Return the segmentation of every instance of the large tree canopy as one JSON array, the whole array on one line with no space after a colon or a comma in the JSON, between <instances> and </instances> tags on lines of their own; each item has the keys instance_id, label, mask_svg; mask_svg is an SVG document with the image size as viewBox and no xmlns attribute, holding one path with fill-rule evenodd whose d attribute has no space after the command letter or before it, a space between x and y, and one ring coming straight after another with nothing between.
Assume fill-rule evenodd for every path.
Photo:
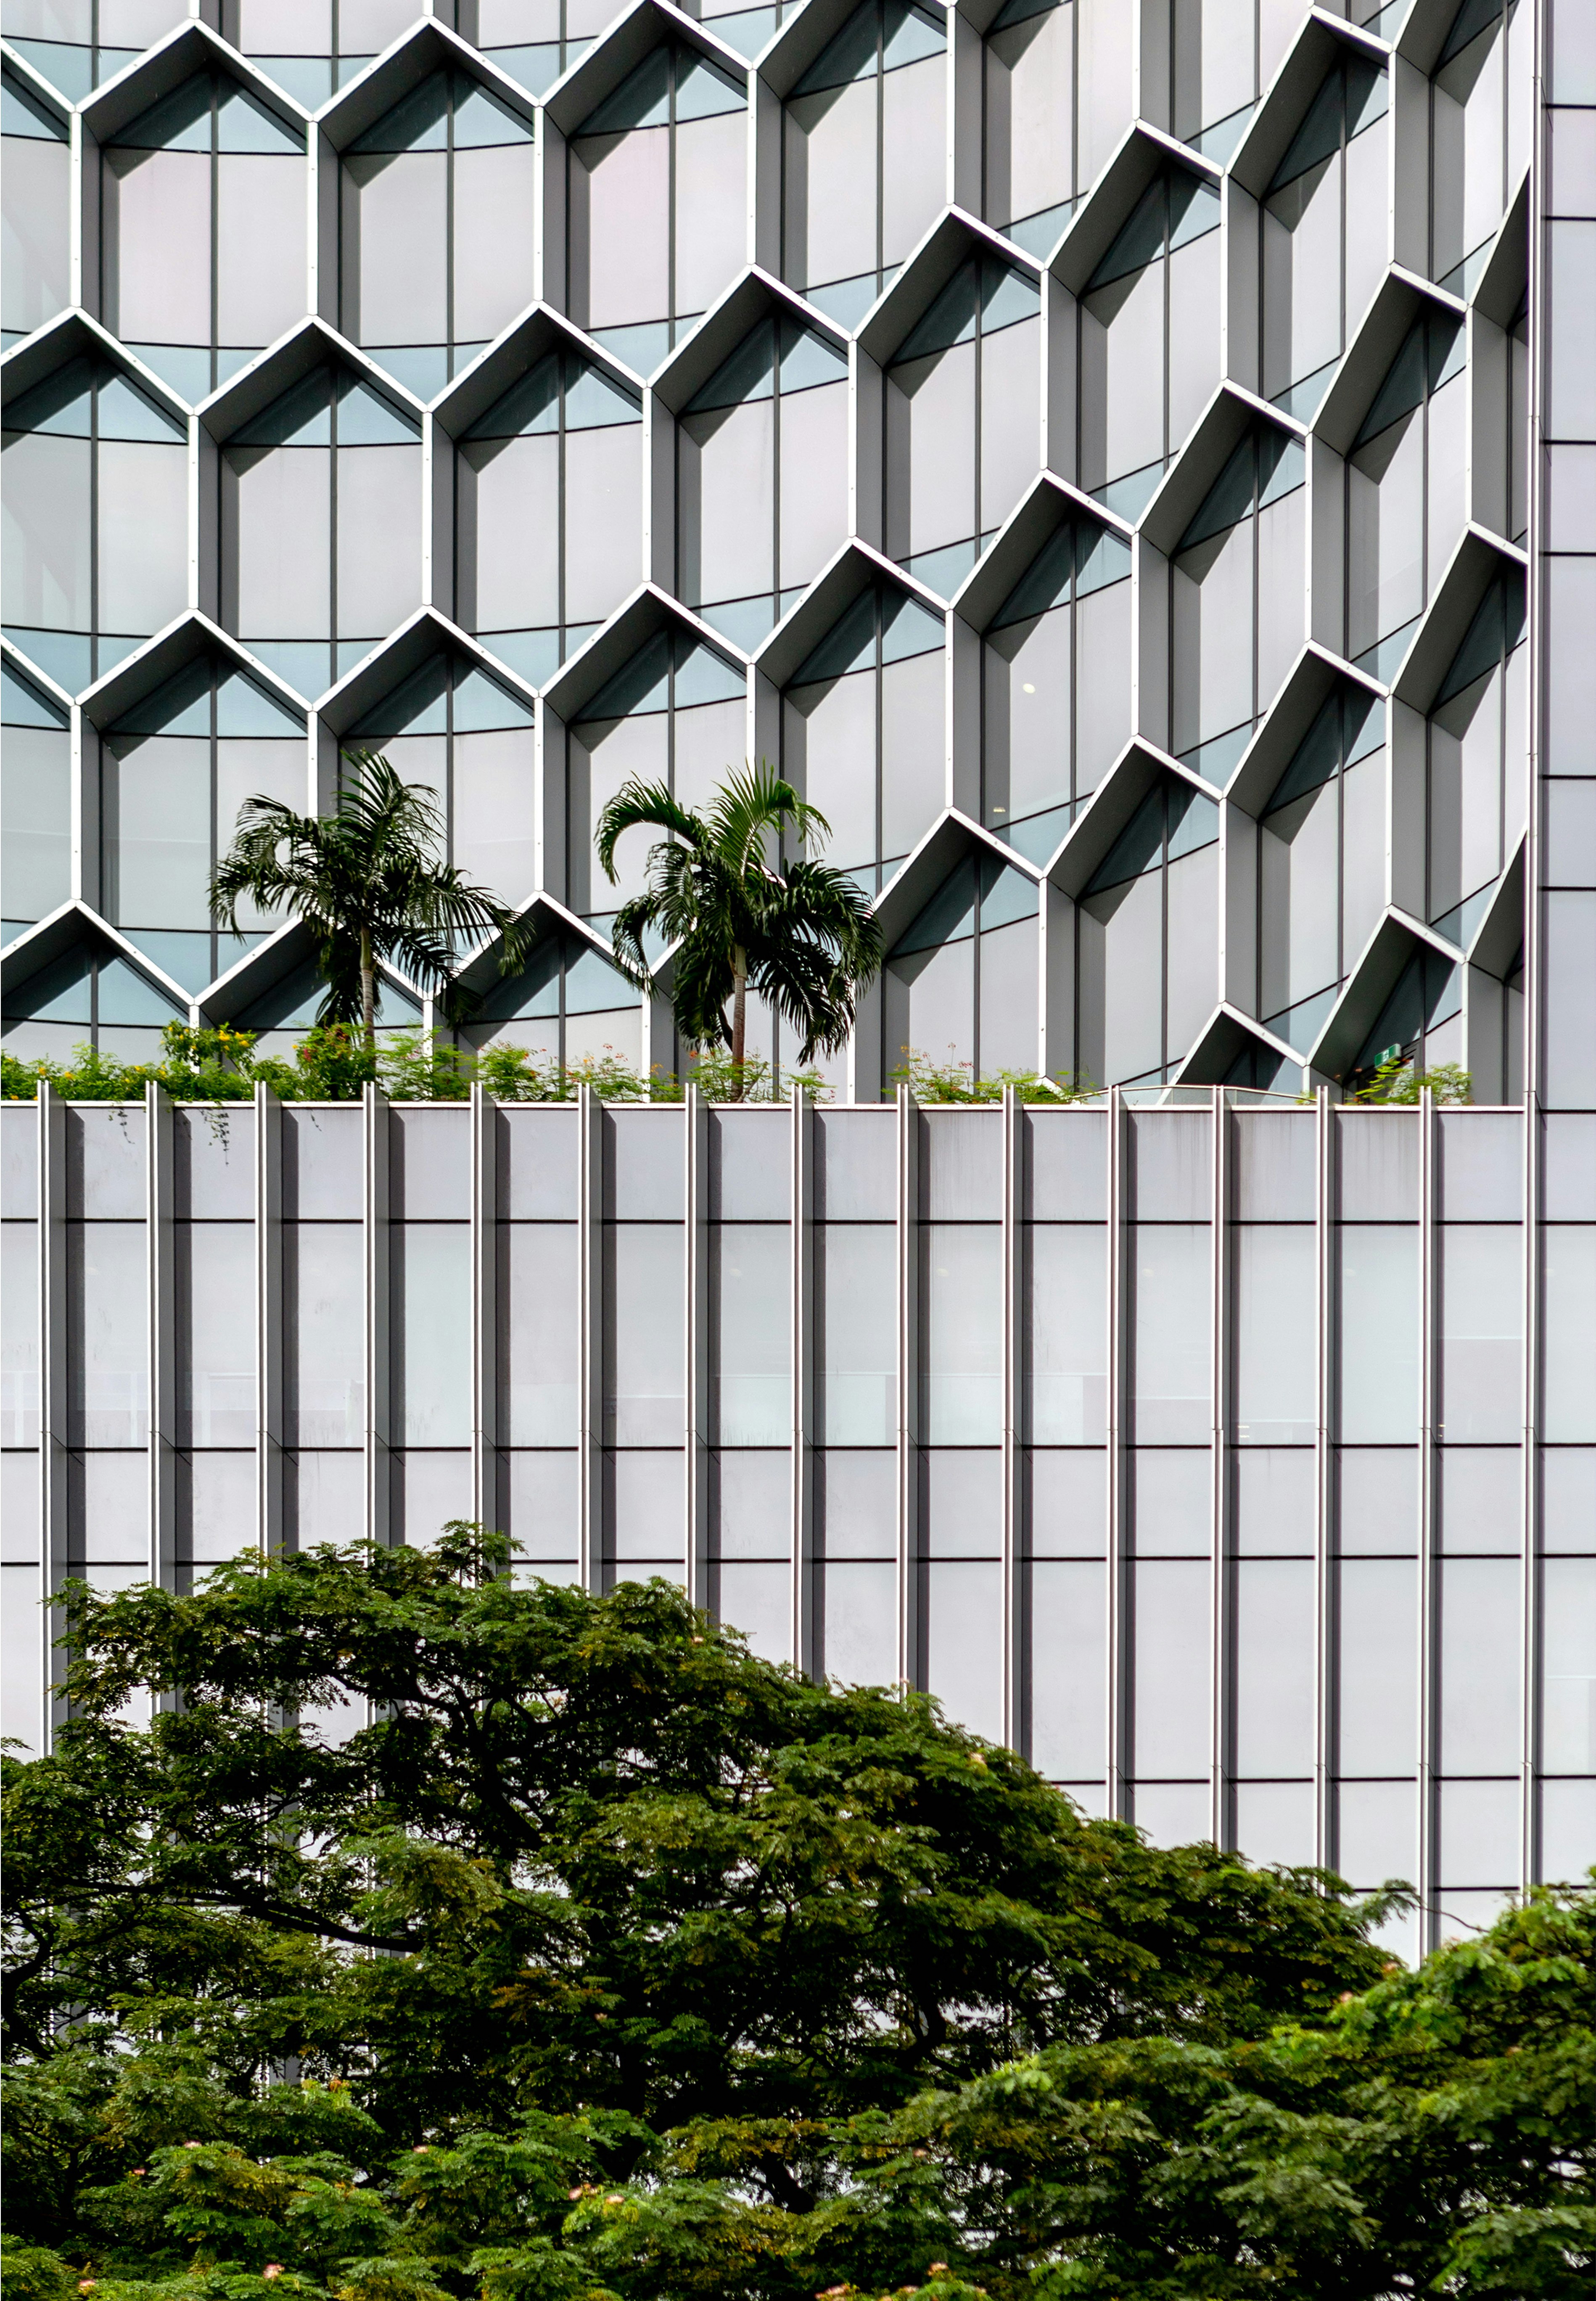
<instances>
[{"instance_id":1,"label":"large tree canopy","mask_svg":"<svg viewBox=\"0 0 1596 2301\"><path fill-rule=\"evenodd\" d=\"M75 1592L69 1719L53 1757L7 1764L9 2272L31 2301L96 2284L101 2301L255 2301L265 2281L343 2301L656 2301L698 2294L757 2301L913 2285L945 2295L1307 2296L1581 2291L1596 2256L1589 2157L1596 2112L1590 1901L1548 1898L1416 1977L1391 1970L1364 1937L1370 1913L1322 1877L1257 1871L1207 1847L1157 1851L1124 1825L1085 1821L1015 1757L945 1724L923 1699L817 1686L760 1661L660 1583L603 1598L497 1576L491 1544L461 1527L432 1552L328 1551L223 1569L193 1594Z\"/></svg>"}]
</instances>

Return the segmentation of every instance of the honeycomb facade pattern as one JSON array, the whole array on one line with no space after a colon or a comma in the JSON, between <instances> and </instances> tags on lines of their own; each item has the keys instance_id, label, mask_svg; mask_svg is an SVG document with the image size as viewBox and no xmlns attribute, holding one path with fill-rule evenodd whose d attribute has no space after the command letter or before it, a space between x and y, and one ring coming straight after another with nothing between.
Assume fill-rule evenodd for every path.
<instances>
[{"instance_id":1,"label":"honeycomb facade pattern","mask_svg":"<svg viewBox=\"0 0 1596 2301\"><path fill-rule=\"evenodd\" d=\"M346 744L378 747L443 800L451 856L538 925L523 974L474 953L472 1039L680 1068L667 998L638 998L610 963L608 925L642 865L640 837L597 873L592 825L624 777L657 775L690 804L745 758L773 761L830 820L827 852L876 902L889 957L820 1107L516 1107L334 1106L6 1105L4 1621L14 1729L37 1745L54 1719L38 1603L71 1573L180 1586L239 1542L422 1538L447 1515L494 1517L539 1570L596 1587L658 1571L802 1668L922 1685L1100 1809L1151 1830L1419 1887L1405 1951L1596 1856L1596 35L1587 1L813 0L687 14L663 0L463 0L417 17L403 0L4 0L4 1042L9 1051L150 1053L165 1021L231 1021L288 1045L319 995L301 932L262 916L215 932L205 888L247 793L327 807ZM907 1048L981 1074L1038 1071L1097 1090L1067 1108L923 1109L898 1077ZM1475 1108L1363 1108L1349 1092L1389 1057L1468 1072ZM415 985L387 977L382 1025L433 1021ZM781 1069L793 1051L762 1012L756 1042Z\"/></svg>"},{"instance_id":2,"label":"honeycomb facade pattern","mask_svg":"<svg viewBox=\"0 0 1596 2301\"><path fill-rule=\"evenodd\" d=\"M303 938L263 918L221 945L204 917L204 876L249 788L325 806L345 741L378 741L445 797L454 858L543 920L598 1004L547 1014L547 950L473 1033L675 1066L670 1025L606 967L607 919L639 870L643 834L623 845L618 889L594 872L592 823L626 774L662 774L689 803L743 758L773 760L831 820L830 854L877 896L892 958L832 1083L856 1099L888 1092L904 1053L1137 1086L1217 1082L1295 1093L1403 1051L1468 1068L1483 1100L1522 1092L1532 10L1483 4L1308 11L1276 0L1014 0L996 12L881 0L689 17L650 0L608 21L498 0L410 19L404 0L179 13L160 0L15 0L8 85L7 641L25 782L6 896L7 1042L52 1052L89 1032L131 1052L177 1013L287 1033L311 1013ZM389 1019L431 1018L414 987L391 982Z\"/></svg>"}]
</instances>

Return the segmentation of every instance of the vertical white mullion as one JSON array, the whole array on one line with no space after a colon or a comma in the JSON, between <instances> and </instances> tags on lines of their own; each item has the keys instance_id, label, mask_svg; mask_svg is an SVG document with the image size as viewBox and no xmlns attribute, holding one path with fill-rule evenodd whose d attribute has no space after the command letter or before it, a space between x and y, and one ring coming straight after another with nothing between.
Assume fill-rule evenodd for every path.
<instances>
[{"instance_id":1,"label":"vertical white mullion","mask_svg":"<svg viewBox=\"0 0 1596 2301\"><path fill-rule=\"evenodd\" d=\"M1542 1648L1542 1579L1539 1569L1540 1482L1537 1475L1541 1301L1539 1240L1541 1192L1538 1116L1526 1091L1525 1110L1522 1272L1523 1342L1520 1369L1523 1441L1520 1468L1521 1599L1521 1891L1535 1882L1540 1867L1535 1785L1540 1755L1539 1689Z\"/></svg>"},{"instance_id":2,"label":"vertical white mullion","mask_svg":"<svg viewBox=\"0 0 1596 2301\"><path fill-rule=\"evenodd\" d=\"M902 1684L912 1687L917 1681L920 1659L917 1592L917 1460L918 1410L919 1110L907 1084L900 1084L898 1092L898 1396L897 1431L898 1467L898 1675Z\"/></svg>"},{"instance_id":3,"label":"vertical white mullion","mask_svg":"<svg viewBox=\"0 0 1596 2301\"><path fill-rule=\"evenodd\" d=\"M1003 1738L1012 1748L1021 1748L1024 1736L1024 1675L1022 1458L1023 1369L1021 1322L1023 1314L1023 1165L1025 1150L1025 1111L1010 1084L1003 1093L1003 1199L1002 1219L1003 1300L1002 1510L1003 1610Z\"/></svg>"},{"instance_id":4,"label":"vertical white mullion","mask_svg":"<svg viewBox=\"0 0 1596 2301\"><path fill-rule=\"evenodd\" d=\"M281 1546L283 1528L282 1313L282 1107L270 1087L258 1082L254 1092L254 1166L256 1382L255 1410L257 1537L263 1553L270 1555Z\"/></svg>"},{"instance_id":5,"label":"vertical white mullion","mask_svg":"<svg viewBox=\"0 0 1596 2301\"><path fill-rule=\"evenodd\" d=\"M579 1086L575 1120L578 1129L578 1222L577 1293L579 1446L579 1580L583 1590L596 1594L601 1589L603 1574L602 1514L602 1209L603 1106L586 1083Z\"/></svg>"},{"instance_id":6,"label":"vertical white mullion","mask_svg":"<svg viewBox=\"0 0 1596 2301\"><path fill-rule=\"evenodd\" d=\"M1124 1107L1119 1088L1108 1091L1107 1213L1107 1522L1105 1531L1106 1810L1110 1816L1124 1816L1127 1803L1124 1665L1125 1607L1124 1580L1126 1572L1124 1533L1124 1403L1129 1375L1124 1275L1126 1245L1123 1209Z\"/></svg>"},{"instance_id":7,"label":"vertical white mullion","mask_svg":"<svg viewBox=\"0 0 1596 2301\"><path fill-rule=\"evenodd\" d=\"M367 1537L386 1547L392 1539L389 1375L390 1358L389 1305L391 1256L389 1185L391 1119L388 1097L373 1084L367 1084L363 1092L363 1204L366 1297L364 1307L364 1421L365 1517Z\"/></svg>"},{"instance_id":8,"label":"vertical white mullion","mask_svg":"<svg viewBox=\"0 0 1596 2301\"><path fill-rule=\"evenodd\" d=\"M148 1578L158 1587L173 1587L175 1454L175 1288L173 1220L173 1120L171 1102L163 1088L152 1081L146 1088L146 1214L148 1552Z\"/></svg>"},{"instance_id":9,"label":"vertical white mullion","mask_svg":"<svg viewBox=\"0 0 1596 2301\"><path fill-rule=\"evenodd\" d=\"M1211 1511L1212 1569L1211 1591L1211 1827L1214 1844L1224 1846L1233 1835L1226 1812L1228 1778L1231 1771L1229 1678L1232 1618L1227 1440L1232 1423L1230 1329L1232 1268L1229 1183L1232 1112L1223 1086L1215 1085L1212 1092L1211 1172Z\"/></svg>"},{"instance_id":10,"label":"vertical white mullion","mask_svg":"<svg viewBox=\"0 0 1596 2301\"><path fill-rule=\"evenodd\" d=\"M483 1527L498 1522L497 1442L497 1106L479 1083L472 1083L470 1099L472 1314L472 1515Z\"/></svg>"},{"instance_id":11,"label":"vertical white mullion","mask_svg":"<svg viewBox=\"0 0 1596 2301\"><path fill-rule=\"evenodd\" d=\"M38 1182L40 1410L39 1422L39 1568L38 1634L40 1644L40 1705L36 1726L36 1750L40 1755L49 1752L61 1708L51 1691L56 1660L52 1641L59 1622L52 1603L65 1577L68 1549L69 1382L68 1377L68 1288L66 1247L66 1106L46 1080L40 1078L38 1088Z\"/></svg>"},{"instance_id":12,"label":"vertical white mullion","mask_svg":"<svg viewBox=\"0 0 1596 2301\"><path fill-rule=\"evenodd\" d=\"M1332 1443L1336 1299L1333 1282L1333 1125L1328 1089L1321 1084L1315 1094L1316 1155L1315 1190L1316 1247L1316 1568L1315 1722L1316 1863L1334 1867L1332 1807L1335 1616L1333 1582L1333 1455Z\"/></svg>"},{"instance_id":13,"label":"vertical white mullion","mask_svg":"<svg viewBox=\"0 0 1596 2301\"><path fill-rule=\"evenodd\" d=\"M690 1602L700 1607L708 1604L708 1493L710 1471L707 1432L709 1393L708 1342L708 1200L707 1110L695 1086L688 1084L682 1107L684 1189L683 1223L684 1280L684 1586Z\"/></svg>"},{"instance_id":14,"label":"vertical white mullion","mask_svg":"<svg viewBox=\"0 0 1596 2301\"><path fill-rule=\"evenodd\" d=\"M1419 1318L1420 1416L1418 1475L1418 1609L1417 1629L1418 1710L1417 1786L1418 1790L1418 1882L1420 1895L1421 1953L1429 1946L1435 1931L1437 1803L1436 1614L1438 1595L1435 1565L1435 1410L1437 1384L1435 1188L1436 1126L1433 1095L1427 1087L1421 1090L1417 1120L1419 1131Z\"/></svg>"},{"instance_id":15,"label":"vertical white mullion","mask_svg":"<svg viewBox=\"0 0 1596 2301\"><path fill-rule=\"evenodd\" d=\"M814 1347L813 1282L813 1106L800 1087L790 1088L791 1130L790 1156L791 1414L790 1465L791 1655L798 1670L812 1676L815 1663L815 1567L814 1554L813 1451Z\"/></svg>"}]
</instances>

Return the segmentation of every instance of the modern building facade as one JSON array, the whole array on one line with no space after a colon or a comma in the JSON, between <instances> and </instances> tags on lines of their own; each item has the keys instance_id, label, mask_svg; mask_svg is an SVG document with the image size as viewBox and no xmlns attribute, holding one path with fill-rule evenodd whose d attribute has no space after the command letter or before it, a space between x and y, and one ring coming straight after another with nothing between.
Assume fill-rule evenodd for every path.
<instances>
[{"instance_id":1,"label":"modern building facade","mask_svg":"<svg viewBox=\"0 0 1596 2301\"><path fill-rule=\"evenodd\" d=\"M6 1620L15 1731L49 1732L40 1596L68 1573L181 1579L243 1540L419 1539L456 1513L505 1523L535 1569L589 1583L661 1570L802 1667L925 1685L1099 1811L1424 1890L1420 1937L1596 1858L1596 29L1575 0L1408 0L1342 13L1279 0L806 1L718 13L480 0L413 19L409 1L5 0L5 1047L151 1053L165 1020L230 1020L287 1043L318 996L297 928L211 929L205 883L247 792L326 805L346 743L377 747L444 800L451 855L539 928L522 976L481 953L476 1040L677 1067L667 1003L635 998L606 954L645 842L598 874L591 826L626 774L659 774L690 803L745 757L773 760L831 822L829 851L876 899L890 957L820 1108L408 1107L6 1105ZM990 1074L1037 1070L1101 1091L1074 1104L920 1109L898 1078L907 1048ZM1468 1073L1472 1108L1355 1106L1349 1089L1386 1057ZM415 987L390 980L384 1021L432 1019Z\"/></svg>"}]
</instances>

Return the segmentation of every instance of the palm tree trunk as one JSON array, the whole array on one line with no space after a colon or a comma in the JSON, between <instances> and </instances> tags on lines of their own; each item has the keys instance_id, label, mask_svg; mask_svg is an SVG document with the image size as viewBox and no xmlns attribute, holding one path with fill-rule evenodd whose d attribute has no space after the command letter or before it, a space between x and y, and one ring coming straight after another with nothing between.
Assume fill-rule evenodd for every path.
<instances>
[{"instance_id":1,"label":"palm tree trunk","mask_svg":"<svg viewBox=\"0 0 1596 2301\"><path fill-rule=\"evenodd\" d=\"M375 1052L374 1011L375 1004L374 975L370 932L363 927L360 936L360 955L363 1032L367 1052Z\"/></svg>"},{"instance_id":2,"label":"palm tree trunk","mask_svg":"<svg viewBox=\"0 0 1596 2301\"><path fill-rule=\"evenodd\" d=\"M732 1010L731 1055L734 1075L732 1100L743 1100L744 1085L742 1068L745 1058L746 1027L747 963L745 951L740 947L735 949L733 957L734 985Z\"/></svg>"}]
</instances>

